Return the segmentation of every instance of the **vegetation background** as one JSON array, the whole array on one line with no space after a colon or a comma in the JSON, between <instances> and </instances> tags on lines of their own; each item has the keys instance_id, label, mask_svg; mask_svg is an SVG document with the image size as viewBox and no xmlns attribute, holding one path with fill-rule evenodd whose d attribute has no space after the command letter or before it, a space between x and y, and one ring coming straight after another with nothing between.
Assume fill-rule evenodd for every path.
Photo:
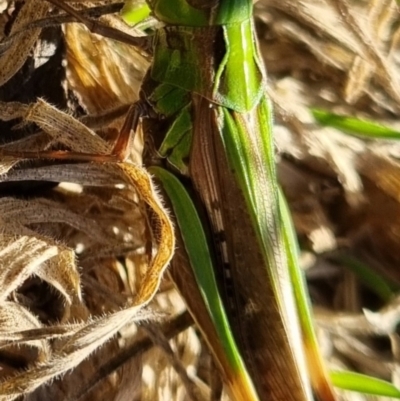
<instances>
[{"instance_id":1,"label":"vegetation background","mask_svg":"<svg viewBox=\"0 0 400 401\"><path fill-rule=\"evenodd\" d=\"M399 384L399 337L396 329L400 312L397 294L400 284L400 210L399 129L400 94L399 77L400 49L399 6L395 0L259 0L255 6L255 21L269 78L267 91L275 106L275 135L280 180L289 201L301 247L301 259L308 281L321 348L330 369L351 369ZM148 263L149 221L139 194L113 165L19 160L4 156L0 162L0 375L0 399L14 399L23 394L25 400L207 400L221 386L210 356L182 301L166 274L156 297L146 309L135 310L130 303L144 281ZM131 47L90 33L80 24L58 25L64 14L44 0L1 1L0 23L4 41L0 45L0 118L1 145L4 149L37 151L62 146L83 152L103 152L109 150L128 105L137 99L140 83L151 60ZM125 27L117 15L100 17L102 23L136 35L142 31ZM118 2L114 1L80 1L68 3L77 9ZM133 161L140 162L142 142L138 133L132 154ZM369 399L373 397L341 392L342 399ZM98 136L76 123L72 115L97 132ZM112 120L104 117L105 111L115 109Z\"/></svg>"}]
</instances>

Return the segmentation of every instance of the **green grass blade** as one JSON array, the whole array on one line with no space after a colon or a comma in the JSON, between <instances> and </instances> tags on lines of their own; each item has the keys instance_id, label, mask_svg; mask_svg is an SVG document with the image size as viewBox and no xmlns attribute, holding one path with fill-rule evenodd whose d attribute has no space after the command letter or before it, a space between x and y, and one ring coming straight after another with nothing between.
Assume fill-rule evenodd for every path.
<instances>
[{"instance_id":1,"label":"green grass blade","mask_svg":"<svg viewBox=\"0 0 400 401\"><path fill-rule=\"evenodd\" d=\"M359 260L353 257L344 255L334 259L355 273L364 284L374 292L385 302L389 302L395 295L400 289L399 287L394 284L392 285L380 275L373 271L370 267L363 263Z\"/></svg>"},{"instance_id":2,"label":"green grass blade","mask_svg":"<svg viewBox=\"0 0 400 401\"><path fill-rule=\"evenodd\" d=\"M332 371L330 374L332 382L337 387L346 390L381 396L382 396L400 399L400 390L389 382L368 376L353 372L345 371Z\"/></svg>"},{"instance_id":3,"label":"green grass blade","mask_svg":"<svg viewBox=\"0 0 400 401\"><path fill-rule=\"evenodd\" d=\"M281 190L279 192L279 204L285 245L287 256L290 275L294 291L296 302L303 338L308 368L314 390L321 400L335 399L327 371L321 355L319 351L319 346L314 328L310 302L303 273L298 263L298 259L299 251L290 212L285 198Z\"/></svg>"},{"instance_id":4,"label":"green grass blade","mask_svg":"<svg viewBox=\"0 0 400 401\"><path fill-rule=\"evenodd\" d=\"M322 109L313 108L311 110L315 119L322 125L336 128L350 134L369 139L395 139L400 140L400 131L394 129L377 123L370 120L365 120L353 117L338 115Z\"/></svg>"}]
</instances>

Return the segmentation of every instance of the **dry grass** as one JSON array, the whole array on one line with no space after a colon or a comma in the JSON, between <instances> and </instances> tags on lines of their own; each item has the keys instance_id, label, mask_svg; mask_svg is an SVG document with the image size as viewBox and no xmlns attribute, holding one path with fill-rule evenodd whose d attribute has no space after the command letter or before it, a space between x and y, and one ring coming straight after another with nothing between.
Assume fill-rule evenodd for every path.
<instances>
[{"instance_id":1,"label":"dry grass","mask_svg":"<svg viewBox=\"0 0 400 401\"><path fill-rule=\"evenodd\" d=\"M137 296L149 282L149 261L155 252L150 219L158 218L162 227L162 212L143 195L147 186L133 181L132 172L111 164L24 161L4 156L1 160L0 301L0 376L0 399L13 399L29 392L25 399L89 400L94 399L136 400L208 400L216 373L210 358L185 310L184 302L166 278L150 303L154 287L141 298ZM302 249L302 261L308 277L322 349L330 367L353 369L398 383L398 301L350 270L349 259L360 261L391 284L394 295L400 283L398 271L400 234L399 148L396 142L365 140L349 136L336 129L323 127L316 122L309 108L318 107L337 113L367 118L396 128L400 102L398 67L398 8L395 1L293 0L259 1L256 6L261 45L269 73L269 93L275 104L275 127L280 179L291 206ZM107 152L122 121L97 117L102 113L135 101L149 61L130 47L91 35L79 25L65 25L62 32L52 27L42 34L40 28L19 31L30 22L47 16L52 7L45 0L26 0L10 33L17 32L0 60L0 100L0 117L11 122L2 124L3 149L36 151L63 146L79 152ZM95 132L43 101L35 102L36 96L43 96L59 108L79 116L87 113L98 116L81 120ZM1 21L9 30L14 2L2 1L5 6ZM140 164L141 142L139 134L131 158ZM118 19L107 18L102 22L120 27ZM19 126L10 130L17 116ZM65 51L60 37L66 37ZM377 313L363 313L364 307Z\"/></svg>"}]
</instances>

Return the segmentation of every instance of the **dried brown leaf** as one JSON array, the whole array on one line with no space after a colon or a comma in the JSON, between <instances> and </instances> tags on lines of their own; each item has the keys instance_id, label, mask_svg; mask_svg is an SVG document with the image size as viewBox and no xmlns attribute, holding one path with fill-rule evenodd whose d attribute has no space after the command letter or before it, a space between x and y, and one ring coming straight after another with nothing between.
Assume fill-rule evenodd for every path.
<instances>
[{"instance_id":1,"label":"dried brown leaf","mask_svg":"<svg viewBox=\"0 0 400 401\"><path fill-rule=\"evenodd\" d=\"M38 19L45 16L48 12L50 8L50 3L42 0L26 0L23 5L13 25L10 33L13 34L17 32L22 32L15 36L15 39L11 45L0 59L0 85L2 85L10 79L23 65L30 53L32 48L40 35L41 29L35 29L27 31L23 29L30 21Z\"/></svg>"}]
</instances>

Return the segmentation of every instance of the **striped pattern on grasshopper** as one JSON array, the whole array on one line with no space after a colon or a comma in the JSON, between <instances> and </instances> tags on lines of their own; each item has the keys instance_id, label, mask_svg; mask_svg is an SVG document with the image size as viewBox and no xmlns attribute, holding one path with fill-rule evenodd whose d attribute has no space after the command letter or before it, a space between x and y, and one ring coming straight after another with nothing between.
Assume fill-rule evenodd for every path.
<instances>
[{"instance_id":1,"label":"striped pattern on grasshopper","mask_svg":"<svg viewBox=\"0 0 400 401\"><path fill-rule=\"evenodd\" d=\"M154 40L154 57L152 66L142 86L142 103L150 107L150 116L143 124L147 145L147 164L163 166L151 170L163 184L176 215L180 232L181 244L172 263L171 273L215 356L235 400L308 400L312 398L286 253L287 227L282 221L275 167L272 134L271 105L265 93L265 70L259 53L252 17L252 0L207 1L153 0L149 4L154 16L167 25L157 31ZM188 284L187 275L193 280L193 274L184 270L190 262L206 307L200 307L202 300L195 297L193 287ZM325 400L334 398L322 372L317 383L313 383L315 389L323 383ZM220 283L216 290L209 291L210 281L204 284L201 277L208 274ZM191 214L181 215L180 210L192 206L191 216L198 218L199 224L188 223ZM190 195L186 199L181 193L184 187ZM216 331L220 342L214 340L211 332ZM203 316L207 312L212 322ZM219 290L223 301L221 306Z\"/></svg>"}]
</instances>

